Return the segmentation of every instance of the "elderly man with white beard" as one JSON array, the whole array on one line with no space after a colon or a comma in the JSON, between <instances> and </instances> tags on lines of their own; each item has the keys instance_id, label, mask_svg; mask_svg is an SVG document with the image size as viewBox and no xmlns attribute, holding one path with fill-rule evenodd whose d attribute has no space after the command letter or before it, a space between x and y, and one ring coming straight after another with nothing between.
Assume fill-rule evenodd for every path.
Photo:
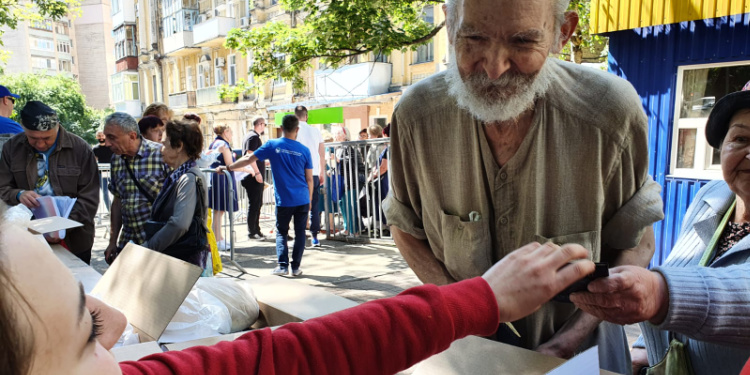
<instances>
[{"instance_id":1,"label":"elderly man with white beard","mask_svg":"<svg viewBox=\"0 0 750 375\"><path fill-rule=\"evenodd\" d=\"M390 167L392 190L386 201L386 215L399 250L421 281L441 285L477 276L514 249L533 241L580 244L590 250L590 259L609 263L610 267L625 264L647 266L654 252L654 236L651 224L663 218L659 185L648 176L647 121L638 96L630 84L611 74L548 57L559 52L577 27L578 14L566 11L569 0L448 0L444 6L452 59L448 70L434 75L411 87L402 97L393 114ZM604 323L566 303L549 302L539 311L514 323L520 338L500 326L497 339L565 359L598 343L603 368L624 374L631 371L623 327Z\"/></svg>"}]
</instances>

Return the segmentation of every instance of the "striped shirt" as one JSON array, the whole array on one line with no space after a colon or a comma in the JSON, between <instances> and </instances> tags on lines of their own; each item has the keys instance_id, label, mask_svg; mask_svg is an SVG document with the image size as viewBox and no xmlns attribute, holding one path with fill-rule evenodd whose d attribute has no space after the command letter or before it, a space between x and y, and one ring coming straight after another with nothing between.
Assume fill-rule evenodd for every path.
<instances>
[{"instance_id":1,"label":"striped shirt","mask_svg":"<svg viewBox=\"0 0 750 375\"><path fill-rule=\"evenodd\" d=\"M169 172L169 168L165 163L161 153L162 145L145 139L141 137L141 144L134 158L123 155L113 155L111 162L111 182L109 186L110 192L121 201L122 228L118 244L120 250L131 240L138 245L146 241L144 224L149 219L151 210L151 203L148 198L143 195L129 174L126 164L126 158L130 165L134 174L143 188L150 193L152 200L157 197Z\"/></svg>"}]
</instances>

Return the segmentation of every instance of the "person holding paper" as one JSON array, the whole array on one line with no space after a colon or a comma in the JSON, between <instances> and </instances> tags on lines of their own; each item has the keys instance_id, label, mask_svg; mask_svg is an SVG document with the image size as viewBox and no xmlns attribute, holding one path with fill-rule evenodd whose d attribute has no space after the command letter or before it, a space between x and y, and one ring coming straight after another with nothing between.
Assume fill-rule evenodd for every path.
<instances>
[{"instance_id":1,"label":"person holding paper","mask_svg":"<svg viewBox=\"0 0 750 375\"><path fill-rule=\"evenodd\" d=\"M69 219L82 223L82 227L67 230L64 238L45 236L50 243L57 243L62 240L65 247L86 263L90 263L91 254L94 238L94 219L99 203L99 188L98 167L91 147L81 138L67 131L60 125L56 112L40 101L29 101L21 111L20 115L24 132L16 135L3 145L0 167L0 199L10 205L22 204L31 209L40 208L39 197L60 197L64 196L76 199L68 215Z\"/></svg>"},{"instance_id":2,"label":"person holding paper","mask_svg":"<svg viewBox=\"0 0 750 375\"><path fill-rule=\"evenodd\" d=\"M113 312L104 306L92 309L80 285L62 263L31 235L9 223L0 224L0 321L8 323L0 325L0 369L8 375L65 374L130 375L205 374L237 375L242 374L393 374L448 348L451 342L469 335L487 335L494 332L499 323L515 320L534 311L569 284L594 270L594 264L585 259L589 251L577 245L529 244L510 254L479 277L441 287L426 285L410 289L395 297L372 301L359 306L301 323L291 323L273 331L269 328L252 331L231 342L152 355L137 361L117 363L108 351L123 323L110 324L103 314ZM25 251L12 251L23 246Z\"/></svg>"}]
</instances>

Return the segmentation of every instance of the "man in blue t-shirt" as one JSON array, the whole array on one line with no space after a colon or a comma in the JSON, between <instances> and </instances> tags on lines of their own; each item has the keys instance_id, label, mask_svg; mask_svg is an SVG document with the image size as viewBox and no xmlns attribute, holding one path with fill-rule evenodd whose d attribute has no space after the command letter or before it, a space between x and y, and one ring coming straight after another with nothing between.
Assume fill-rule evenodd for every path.
<instances>
[{"instance_id":1,"label":"man in blue t-shirt","mask_svg":"<svg viewBox=\"0 0 750 375\"><path fill-rule=\"evenodd\" d=\"M15 101L20 96L10 92L5 86L0 85L0 134L17 134L23 132L23 128L19 124L12 120L10 118L13 112Z\"/></svg>"},{"instance_id":2,"label":"man in blue t-shirt","mask_svg":"<svg viewBox=\"0 0 750 375\"><path fill-rule=\"evenodd\" d=\"M271 274L278 275L285 275L289 273L289 264L287 238L290 220L294 219L295 236L291 264L292 276L298 276L302 274L300 265L305 245L305 229L313 190L312 159L309 148L296 141L299 130L299 121L295 115L285 115L282 121L283 138L270 140L255 151L248 153L229 166L216 168L220 172L225 169L229 171L238 169L255 162L259 159L270 160L274 184L276 204L276 247L278 259L278 265Z\"/></svg>"}]
</instances>

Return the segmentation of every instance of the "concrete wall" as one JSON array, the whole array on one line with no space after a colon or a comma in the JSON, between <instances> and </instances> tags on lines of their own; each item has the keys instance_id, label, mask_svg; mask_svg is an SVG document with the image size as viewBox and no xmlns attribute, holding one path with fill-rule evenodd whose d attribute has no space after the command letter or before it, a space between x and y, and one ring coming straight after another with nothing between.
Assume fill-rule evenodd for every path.
<instances>
[{"instance_id":1,"label":"concrete wall","mask_svg":"<svg viewBox=\"0 0 750 375\"><path fill-rule=\"evenodd\" d=\"M112 104L110 75L115 72L114 51L114 40L112 36L112 25L110 5L109 1L94 1L90 0L82 2L81 10L82 16L75 19L75 48L77 52L77 58L76 65L78 66L79 80L88 105L100 109L109 108Z\"/></svg>"}]
</instances>

